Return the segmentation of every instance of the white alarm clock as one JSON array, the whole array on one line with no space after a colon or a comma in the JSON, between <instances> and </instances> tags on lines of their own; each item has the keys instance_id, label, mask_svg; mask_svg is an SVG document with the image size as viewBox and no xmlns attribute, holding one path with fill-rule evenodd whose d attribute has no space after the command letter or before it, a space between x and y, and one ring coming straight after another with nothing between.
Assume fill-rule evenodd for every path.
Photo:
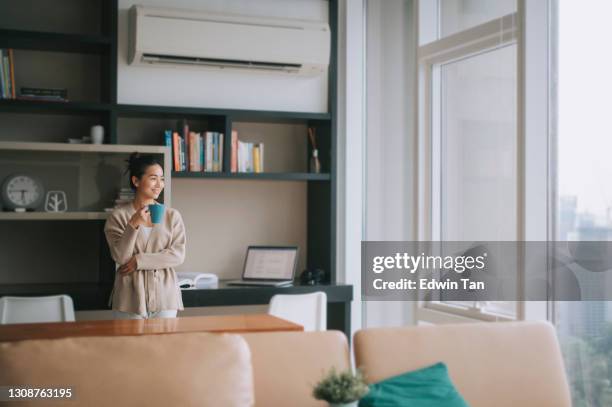
<instances>
[{"instance_id":1,"label":"white alarm clock","mask_svg":"<svg viewBox=\"0 0 612 407\"><path fill-rule=\"evenodd\" d=\"M44 197L44 187L41 181L36 177L25 174L11 174L3 181L1 189L2 200L4 208L11 210L28 209L32 210L36 209L42 204Z\"/></svg>"}]
</instances>

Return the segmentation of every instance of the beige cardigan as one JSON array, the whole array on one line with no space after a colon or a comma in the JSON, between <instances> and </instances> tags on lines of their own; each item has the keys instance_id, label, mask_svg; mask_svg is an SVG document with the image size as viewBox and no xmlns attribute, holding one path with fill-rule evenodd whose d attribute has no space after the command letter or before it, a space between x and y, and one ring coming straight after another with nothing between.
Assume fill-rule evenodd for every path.
<instances>
[{"instance_id":1,"label":"beige cardigan","mask_svg":"<svg viewBox=\"0 0 612 407\"><path fill-rule=\"evenodd\" d=\"M148 241L146 241L141 228L135 229L128 223L135 211L134 206L130 203L115 209L107 220L104 230L111 254L116 263L120 265L127 263L130 258L135 255L137 263L137 270L124 276L116 272L114 285L110 300L113 310L135 313L144 316L149 312L164 310L183 310L183 305L181 292L174 269L184 262L186 241L185 228L180 213L175 209L166 207L162 222L153 226Z\"/></svg>"}]
</instances>

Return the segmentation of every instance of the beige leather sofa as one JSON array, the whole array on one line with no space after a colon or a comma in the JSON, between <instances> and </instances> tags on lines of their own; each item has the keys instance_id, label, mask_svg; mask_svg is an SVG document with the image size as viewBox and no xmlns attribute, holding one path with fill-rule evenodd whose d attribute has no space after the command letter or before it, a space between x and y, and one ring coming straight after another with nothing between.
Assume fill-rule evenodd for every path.
<instances>
[{"instance_id":1,"label":"beige leather sofa","mask_svg":"<svg viewBox=\"0 0 612 407\"><path fill-rule=\"evenodd\" d=\"M327 406L311 397L312 387L332 366L343 371L351 365L346 337L338 331L322 332L286 332L239 335L220 335L201 333L154 335L134 337L90 337L47 340L35 340L0 344L0 385L28 385L34 387L67 386L72 388L76 399L43 404L51 406L131 406L181 406L266 406ZM13 403L19 406L42 406L40 401Z\"/></svg>"},{"instance_id":2,"label":"beige leather sofa","mask_svg":"<svg viewBox=\"0 0 612 407\"><path fill-rule=\"evenodd\" d=\"M332 367L342 370L350 366L347 340L341 332L285 332L236 335L218 335L201 333L157 335L134 337L100 337L26 341L0 344L0 385L71 386L77 400L44 404L51 406L222 406L307 407L328 405L312 398L312 386ZM548 323L489 323L362 330L355 335L355 359L371 383L400 373L444 361L457 388L472 407L569 407L571 403L563 366L554 330ZM39 401L15 403L20 406L41 406Z\"/></svg>"},{"instance_id":3,"label":"beige leather sofa","mask_svg":"<svg viewBox=\"0 0 612 407\"><path fill-rule=\"evenodd\" d=\"M362 368L368 382L376 382L404 372L414 370L442 361L447 364L452 381L471 407L571 407L571 400L560 351L554 329L550 324L542 322L505 322L373 329L362 330L355 334L354 345L356 366Z\"/></svg>"}]
</instances>

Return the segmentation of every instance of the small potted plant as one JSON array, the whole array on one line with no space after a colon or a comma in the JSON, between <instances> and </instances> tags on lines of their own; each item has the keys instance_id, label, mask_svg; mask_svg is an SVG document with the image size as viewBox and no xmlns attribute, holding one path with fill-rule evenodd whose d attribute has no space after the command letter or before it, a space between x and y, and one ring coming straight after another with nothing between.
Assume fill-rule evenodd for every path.
<instances>
[{"instance_id":1,"label":"small potted plant","mask_svg":"<svg viewBox=\"0 0 612 407\"><path fill-rule=\"evenodd\" d=\"M331 407L356 407L360 399L368 393L369 389L363 378L363 376L359 370L354 374L349 370L338 373L333 367L328 374L314 387L313 395L316 399L325 401L329 403Z\"/></svg>"}]
</instances>

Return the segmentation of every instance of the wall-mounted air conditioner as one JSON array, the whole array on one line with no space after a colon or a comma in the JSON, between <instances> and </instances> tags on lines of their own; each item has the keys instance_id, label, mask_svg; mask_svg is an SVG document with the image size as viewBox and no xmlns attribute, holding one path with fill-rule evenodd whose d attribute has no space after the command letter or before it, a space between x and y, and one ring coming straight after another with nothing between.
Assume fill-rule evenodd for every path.
<instances>
[{"instance_id":1,"label":"wall-mounted air conditioner","mask_svg":"<svg viewBox=\"0 0 612 407\"><path fill-rule=\"evenodd\" d=\"M133 6L129 13L129 64L194 65L222 69L242 69L284 72L305 75L316 75L327 71L330 55L330 30L328 24L301 20L256 17L198 12L191 11Z\"/></svg>"}]
</instances>

